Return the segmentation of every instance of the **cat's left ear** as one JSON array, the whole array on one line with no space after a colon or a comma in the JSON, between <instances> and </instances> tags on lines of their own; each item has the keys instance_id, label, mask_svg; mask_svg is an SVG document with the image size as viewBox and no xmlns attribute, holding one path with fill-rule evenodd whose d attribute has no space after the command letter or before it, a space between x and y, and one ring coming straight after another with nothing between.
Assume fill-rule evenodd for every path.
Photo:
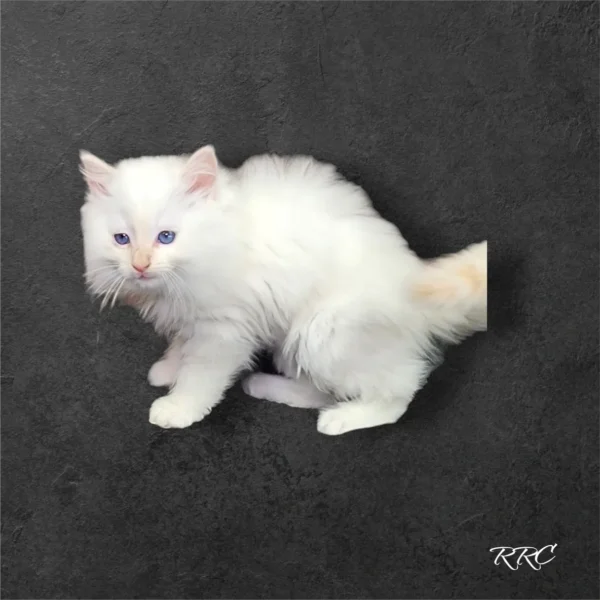
<instances>
[{"instance_id":1,"label":"cat's left ear","mask_svg":"<svg viewBox=\"0 0 600 600\"><path fill-rule=\"evenodd\" d=\"M99 195L108 195L107 188L110 180L115 172L115 168L96 156L86 151L82 150L80 153L80 170L85 180L90 191Z\"/></svg>"},{"instance_id":2,"label":"cat's left ear","mask_svg":"<svg viewBox=\"0 0 600 600\"><path fill-rule=\"evenodd\" d=\"M210 192L215 183L218 171L218 163L214 147L210 145L201 148L194 153L188 160L185 166L184 173L184 178L188 187L187 189L188 193L201 192Z\"/></svg>"}]
</instances>

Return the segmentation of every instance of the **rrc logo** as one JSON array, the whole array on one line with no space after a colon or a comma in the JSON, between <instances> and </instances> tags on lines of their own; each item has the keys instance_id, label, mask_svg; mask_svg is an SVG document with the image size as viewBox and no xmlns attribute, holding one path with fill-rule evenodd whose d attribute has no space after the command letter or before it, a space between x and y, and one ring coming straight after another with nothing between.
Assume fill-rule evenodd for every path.
<instances>
[{"instance_id":1,"label":"rrc logo","mask_svg":"<svg viewBox=\"0 0 600 600\"><path fill-rule=\"evenodd\" d=\"M516 570L525 562L533 569L537 571L544 565L555 559L554 551L558 544L544 546L539 550L533 547L497 547L490 549L490 552L498 552L494 561L494 565L499 565L502 560L506 566L512 570ZM551 553L552 557L548 558Z\"/></svg>"}]
</instances>

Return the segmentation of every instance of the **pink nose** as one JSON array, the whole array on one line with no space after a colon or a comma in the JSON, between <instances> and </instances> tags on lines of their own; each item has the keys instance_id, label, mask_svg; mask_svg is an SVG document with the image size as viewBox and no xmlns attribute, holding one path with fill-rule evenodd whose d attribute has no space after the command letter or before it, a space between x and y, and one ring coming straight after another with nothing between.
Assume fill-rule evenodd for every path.
<instances>
[{"instance_id":1,"label":"pink nose","mask_svg":"<svg viewBox=\"0 0 600 600\"><path fill-rule=\"evenodd\" d=\"M138 272L141 273L145 272L149 266L149 264L142 264L132 263L133 268Z\"/></svg>"}]
</instances>

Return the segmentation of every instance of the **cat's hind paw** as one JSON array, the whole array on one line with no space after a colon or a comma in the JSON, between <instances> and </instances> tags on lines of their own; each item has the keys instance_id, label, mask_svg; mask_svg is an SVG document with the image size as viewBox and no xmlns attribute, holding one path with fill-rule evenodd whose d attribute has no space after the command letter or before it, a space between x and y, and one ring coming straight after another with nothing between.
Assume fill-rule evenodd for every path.
<instances>
[{"instance_id":1,"label":"cat's hind paw","mask_svg":"<svg viewBox=\"0 0 600 600\"><path fill-rule=\"evenodd\" d=\"M174 362L162 359L153 364L148 374L148 381L152 386L159 387L170 387L175 384L177 376L177 366Z\"/></svg>"},{"instance_id":2,"label":"cat's hind paw","mask_svg":"<svg viewBox=\"0 0 600 600\"><path fill-rule=\"evenodd\" d=\"M405 411L407 404L400 403L381 406L376 404L349 401L341 402L335 406L321 411L318 419L317 428L319 432L328 435L340 435L355 430L376 427L381 425L395 423Z\"/></svg>"}]
</instances>

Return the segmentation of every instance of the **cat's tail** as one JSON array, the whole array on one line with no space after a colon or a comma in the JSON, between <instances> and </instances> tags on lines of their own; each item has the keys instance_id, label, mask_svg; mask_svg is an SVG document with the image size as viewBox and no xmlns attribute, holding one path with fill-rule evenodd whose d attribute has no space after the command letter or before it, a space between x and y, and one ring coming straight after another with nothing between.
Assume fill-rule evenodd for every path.
<instances>
[{"instance_id":1,"label":"cat's tail","mask_svg":"<svg viewBox=\"0 0 600 600\"><path fill-rule=\"evenodd\" d=\"M475 332L487 329L487 240L470 246L454 254L443 256L436 259L424 262L424 267L417 276L412 287L412 296L425 316L431 329L431 333L447 341L455 342Z\"/></svg>"}]
</instances>

